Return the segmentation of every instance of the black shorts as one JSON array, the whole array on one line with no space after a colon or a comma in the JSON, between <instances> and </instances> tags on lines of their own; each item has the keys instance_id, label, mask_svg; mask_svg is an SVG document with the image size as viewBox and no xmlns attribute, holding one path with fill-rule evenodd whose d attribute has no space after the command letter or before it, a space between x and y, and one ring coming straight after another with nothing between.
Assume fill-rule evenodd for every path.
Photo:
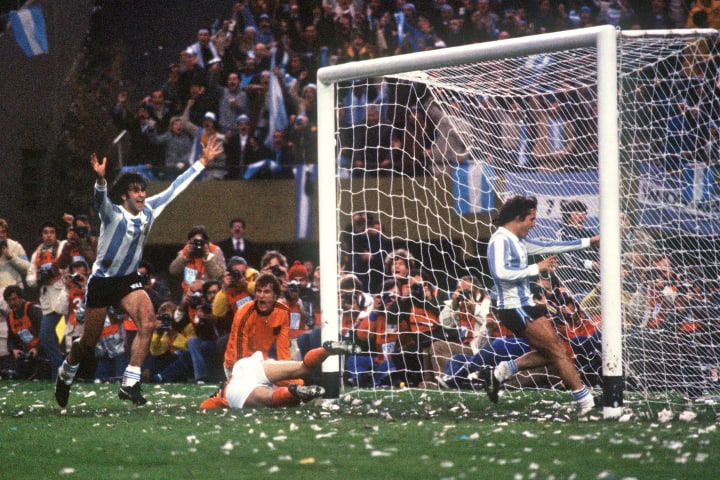
<instances>
[{"instance_id":1,"label":"black shorts","mask_svg":"<svg viewBox=\"0 0 720 480\"><path fill-rule=\"evenodd\" d=\"M118 307L123 298L133 291L143 289L143 282L142 276L138 273L133 273L123 277L98 277L92 274L88 280L86 296L86 307L95 308L99 308L113 306Z\"/></svg>"},{"instance_id":2,"label":"black shorts","mask_svg":"<svg viewBox=\"0 0 720 480\"><path fill-rule=\"evenodd\" d=\"M527 306L514 309L502 309L498 311L498 318L501 324L509 329L518 337L522 337L528 322L531 322L536 319L547 316L547 310L545 305L537 305L533 306Z\"/></svg>"}]
</instances>

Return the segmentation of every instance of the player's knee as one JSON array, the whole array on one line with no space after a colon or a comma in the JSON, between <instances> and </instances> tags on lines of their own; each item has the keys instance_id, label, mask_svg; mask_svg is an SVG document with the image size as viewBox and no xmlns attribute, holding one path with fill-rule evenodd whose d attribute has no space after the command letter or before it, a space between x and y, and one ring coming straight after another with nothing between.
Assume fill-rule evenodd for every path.
<instances>
[{"instance_id":1,"label":"player's knee","mask_svg":"<svg viewBox=\"0 0 720 480\"><path fill-rule=\"evenodd\" d=\"M78 359L82 359L92 350L90 349L94 350L94 346L88 345L87 341L82 341L82 339L77 339L72 342L71 349L71 354L73 358Z\"/></svg>"}]
</instances>

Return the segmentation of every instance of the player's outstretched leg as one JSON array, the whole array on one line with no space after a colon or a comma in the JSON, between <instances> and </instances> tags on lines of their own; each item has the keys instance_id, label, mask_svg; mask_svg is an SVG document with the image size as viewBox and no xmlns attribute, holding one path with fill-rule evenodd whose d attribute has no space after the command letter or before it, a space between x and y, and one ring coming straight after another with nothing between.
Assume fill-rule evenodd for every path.
<instances>
[{"instance_id":1,"label":"player's outstretched leg","mask_svg":"<svg viewBox=\"0 0 720 480\"><path fill-rule=\"evenodd\" d=\"M494 403L498 403L499 397L499 393L502 383L495 377L495 368L490 366L484 366L477 372L479 377L479 378L483 380L485 390L490 401Z\"/></svg>"},{"instance_id":2,"label":"player's outstretched leg","mask_svg":"<svg viewBox=\"0 0 720 480\"><path fill-rule=\"evenodd\" d=\"M352 355L356 354L361 353L362 350L359 346L347 341L342 340L338 341L327 341L323 343L324 350L330 354L339 354Z\"/></svg>"}]
</instances>

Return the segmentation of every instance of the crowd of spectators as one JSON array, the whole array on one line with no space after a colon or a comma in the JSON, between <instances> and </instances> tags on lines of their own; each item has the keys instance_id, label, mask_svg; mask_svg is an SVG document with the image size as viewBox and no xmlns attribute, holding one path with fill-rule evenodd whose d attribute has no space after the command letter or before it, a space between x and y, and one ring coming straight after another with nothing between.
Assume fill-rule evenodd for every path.
<instances>
[{"instance_id":1,"label":"crowd of spectators","mask_svg":"<svg viewBox=\"0 0 720 480\"><path fill-rule=\"evenodd\" d=\"M673 2L654 0L650 10L640 2L453 0L416 1L342 0L322 2L236 1L229 17L211 27L198 29L196 41L181 50L178 62L169 66L168 76L136 106L130 106L126 90L118 93L112 114L118 128L128 130L132 146L127 165L148 165L148 174L171 180L191 163L199 144L214 136L223 138L226 153L210 165L204 179L287 176L289 165L316 162L316 70L325 65L608 23L626 28L664 28L720 20L720 8L702 0L687 14ZM504 353L520 347L496 327L488 295L476 277L462 276L453 292L443 292L414 261L412 254L388 241L372 214L356 214L344 240L339 302L343 311L341 334L364 346L367 353L348 360L349 382L358 385L414 385L436 381L466 362L491 361L482 356L502 336ZM152 260L143 266L147 290L159 318L146 371L146 381L208 381L222 375L222 366L231 368L243 345L233 328L248 302L278 302L289 321L278 325L275 341L260 346L267 358L298 359L319 342L319 269L305 261L290 263L280 251L260 252L244 237L245 221L232 219L228 238L214 244L201 225L190 228L185 245L167 271L182 278L183 294L175 299L153 270ZM54 342L55 327L62 315L67 318L66 343L82 332L82 289L93 262L93 236L86 217L75 216L63 227L47 222L41 230L42 242L29 257L22 246L8 238L8 224L0 220L0 288L6 289L8 341L5 369L25 376L52 375L69 344ZM687 307L701 301L719 311L717 286L679 283L679 276L659 277L664 258L652 249L652 268L626 271L638 275L643 290L628 293L636 324L698 338L716 336L707 321L711 313L690 319L700 309ZM593 278L583 292L583 302L568 295L562 285L538 286L538 298L550 301L571 342L579 326L592 341L574 352L596 367L599 330L591 299L599 297L600 287ZM111 310L95 360L96 367L82 375L100 381L117 378L133 335L133 321ZM287 128L276 131L271 120L270 83L281 91ZM428 115L420 108L403 111L401 132L427 128ZM391 165L402 171L417 171L412 159L396 159L379 150L373 166ZM348 99L340 124L351 130L355 123L352 99ZM363 112L370 127L376 125L384 110L370 106ZM37 288L40 307L30 310L23 287ZM369 105L377 93L352 85L347 94L363 97ZM394 135L379 126L365 135ZM416 147L421 152L431 150L432 138ZM41 360L37 368L27 368L28 356Z\"/></svg>"},{"instance_id":2,"label":"crowd of spectators","mask_svg":"<svg viewBox=\"0 0 720 480\"><path fill-rule=\"evenodd\" d=\"M296 260L290 264L284 254L278 250L259 251L257 245L245 238L245 220L233 217L229 223L228 237L214 244L203 225L190 227L186 242L169 265L153 265L152 260L142 262L138 271L156 314L156 322L143 372L145 382L217 381L224 378L223 362L231 368L235 361L260 349L266 357L282 359L303 359L296 340L303 335L319 337L319 269L310 262ZM66 214L60 222L44 221L39 231L41 243L31 251L9 237L9 225L0 219L0 337L0 378L37 379L54 378L65 355L84 330L86 284L96 256L97 243L87 216ZM128 363L130 348L137 331L135 321L119 308L109 308L101 337L90 358L83 359L79 378L86 381L104 382L119 380ZM278 331L272 329L259 345L256 335L234 332L238 311L259 303L273 313ZM173 276L181 286L178 293L167 286ZM227 342L232 358L226 361ZM281 330L285 337L276 338Z\"/></svg>"},{"instance_id":3,"label":"crowd of spectators","mask_svg":"<svg viewBox=\"0 0 720 480\"><path fill-rule=\"evenodd\" d=\"M236 0L227 18L219 19L211 25L200 25L188 45L178 46L178 59L168 67L167 78L157 78L157 87L136 105L128 101L128 91L119 92L111 114L117 129L128 131L131 146L123 164L144 166L148 175L169 180L194 160L199 144L215 134L225 141L225 153L211 163L204 179L273 178L292 177L292 164L317 163L317 137L316 72L319 67L381 57L605 24L627 28L669 28L703 26L720 27L720 7L713 1L699 0L689 12L686 2L675 0L652 0L651 5L635 0L415 0L314 0L302 3L296 0ZM345 158L348 167L385 168L406 173L425 173L436 129L422 104L406 111L365 111L365 106L387 95L397 95L359 84L342 90L340 104L341 148L352 149L359 132L352 130L367 118L369 129L375 121L393 127L370 132L388 148L372 158ZM388 152L397 141L407 145L406 135L414 137L414 148L394 157Z\"/></svg>"}]
</instances>

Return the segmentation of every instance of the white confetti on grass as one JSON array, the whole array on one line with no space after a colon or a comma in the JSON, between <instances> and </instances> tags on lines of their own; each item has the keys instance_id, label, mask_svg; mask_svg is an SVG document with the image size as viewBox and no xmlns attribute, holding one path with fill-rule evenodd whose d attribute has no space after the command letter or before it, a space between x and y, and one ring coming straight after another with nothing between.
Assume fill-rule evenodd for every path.
<instances>
[{"instance_id":1,"label":"white confetti on grass","mask_svg":"<svg viewBox=\"0 0 720 480\"><path fill-rule=\"evenodd\" d=\"M71 475L75 473L75 469L71 467L65 467L60 470L60 475Z\"/></svg>"},{"instance_id":2,"label":"white confetti on grass","mask_svg":"<svg viewBox=\"0 0 720 480\"><path fill-rule=\"evenodd\" d=\"M697 416L696 412L691 411L687 410L681 413L678 417L679 420L686 422L690 422L694 420Z\"/></svg>"}]
</instances>

